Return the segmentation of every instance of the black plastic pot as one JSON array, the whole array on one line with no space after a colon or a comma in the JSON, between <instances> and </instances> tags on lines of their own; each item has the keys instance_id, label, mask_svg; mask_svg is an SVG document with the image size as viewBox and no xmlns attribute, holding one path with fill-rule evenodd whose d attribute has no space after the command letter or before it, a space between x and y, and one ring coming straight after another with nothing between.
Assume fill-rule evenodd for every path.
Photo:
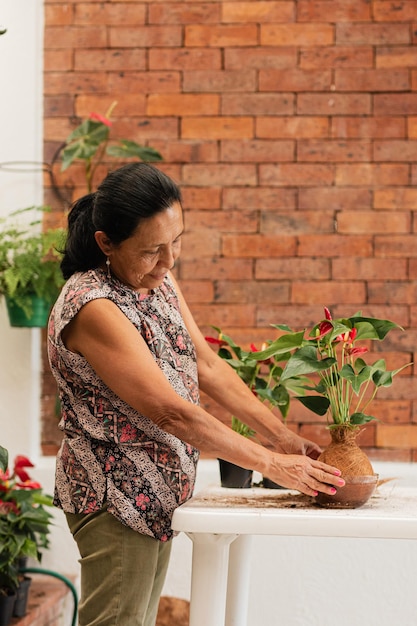
<instances>
[{"instance_id":1,"label":"black plastic pot","mask_svg":"<svg viewBox=\"0 0 417 626\"><path fill-rule=\"evenodd\" d=\"M252 483L253 470L246 469L229 462L218 458L219 462L221 486L228 488L250 488Z\"/></svg>"},{"instance_id":2,"label":"black plastic pot","mask_svg":"<svg viewBox=\"0 0 417 626\"><path fill-rule=\"evenodd\" d=\"M26 614L29 594L29 590L32 580L30 577L25 576L19 583L16 594L16 598L13 611L13 617L22 617Z\"/></svg>"},{"instance_id":3,"label":"black plastic pot","mask_svg":"<svg viewBox=\"0 0 417 626\"><path fill-rule=\"evenodd\" d=\"M0 626L7 626L11 623L12 619L14 606L16 597L16 593L9 593L4 595L0 589Z\"/></svg>"},{"instance_id":4,"label":"black plastic pot","mask_svg":"<svg viewBox=\"0 0 417 626\"><path fill-rule=\"evenodd\" d=\"M263 488L274 489L284 489L284 487L266 477L263 477L263 479L262 484Z\"/></svg>"}]
</instances>

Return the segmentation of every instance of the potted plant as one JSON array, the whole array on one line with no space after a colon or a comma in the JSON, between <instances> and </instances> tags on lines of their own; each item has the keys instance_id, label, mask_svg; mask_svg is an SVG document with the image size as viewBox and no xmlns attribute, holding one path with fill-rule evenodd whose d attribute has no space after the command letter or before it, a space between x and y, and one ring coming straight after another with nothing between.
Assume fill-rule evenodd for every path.
<instances>
[{"instance_id":1,"label":"potted plant","mask_svg":"<svg viewBox=\"0 0 417 626\"><path fill-rule=\"evenodd\" d=\"M285 336L274 342L274 354L263 359L255 358L260 353L252 343L249 350L244 350L229 336L225 334L217 327L213 327L218 333L218 338L206 337L206 341L218 347L218 355L230 365L252 392L258 398L272 409L277 408L285 420L287 416L290 404L291 393L301 393L300 376L289 377L283 382L281 378L285 363L294 348L302 344L303 333L296 333L290 336ZM221 482L222 486L251 486L252 471L241 468L219 458ZM235 416L231 418L231 426L234 431L246 437L254 437L256 433ZM279 488L280 486L264 477L263 486L271 488ZM265 348L271 342L263 344Z\"/></svg>"},{"instance_id":2,"label":"potted plant","mask_svg":"<svg viewBox=\"0 0 417 626\"><path fill-rule=\"evenodd\" d=\"M332 441L319 458L323 461L339 468L346 483L345 487L339 489L336 496L318 495L317 502L322 505L353 508L366 502L372 493L378 479L367 456L356 443L356 438L362 426L377 418L368 412L370 405L381 388L390 386L393 382L393 377L410 364L392 371L387 370L385 360L370 352L369 345L371 341L382 341L391 330L403 330L396 323L386 320L362 316L361 311L348 318L333 319L329 310L325 307L325 318L313 327L307 336L303 337L301 344L290 354L279 380L283 384L297 376L308 377L310 382L302 384L303 393L296 397L307 408L320 415L326 414ZM281 337L264 350L252 355L254 359L262 360L273 357L279 350ZM286 326L277 325L287 338L299 335ZM363 357L367 353L373 358L367 363ZM305 392L314 392L310 396Z\"/></svg>"},{"instance_id":3,"label":"potted plant","mask_svg":"<svg viewBox=\"0 0 417 626\"><path fill-rule=\"evenodd\" d=\"M31 480L25 468L34 466L27 457L20 455L15 458L12 472L8 467L8 451L0 445L0 598L13 598L22 587L28 589L27 577L20 573L21 560L29 557L41 562L42 550L48 548L49 544L48 536L53 515L47 511L45 507L52 506L53 501L51 496L44 494L40 484ZM19 617L25 613L25 604L13 613ZM0 625L4 626L8 623L6 618L0 616Z\"/></svg>"},{"instance_id":4,"label":"potted plant","mask_svg":"<svg viewBox=\"0 0 417 626\"><path fill-rule=\"evenodd\" d=\"M42 221L40 215L47 211L48 207L30 207L26 209L16 211L7 217L0 219L0 294L5 296L10 321L12 326L45 326L51 305L55 300L64 281L60 270L61 250L63 246L65 235L65 230L61 228L54 228L42 229ZM35 213L37 218L27 223L31 213Z\"/></svg>"}]
</instances>

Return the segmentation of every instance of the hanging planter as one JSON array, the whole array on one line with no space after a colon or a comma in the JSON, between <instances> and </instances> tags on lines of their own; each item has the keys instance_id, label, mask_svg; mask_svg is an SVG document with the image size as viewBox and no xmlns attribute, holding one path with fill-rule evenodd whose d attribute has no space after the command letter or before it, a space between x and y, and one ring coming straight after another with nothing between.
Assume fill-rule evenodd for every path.
<instances>
[{"instance_id":1,"label":"hanging planter","mask_svg":"<svg viewBox=\"0 0 417 626\"><path fill-rule=\"evenodd\" d=\"M12 297L5 297L10 325L13 327L37 327L44 328L47 324L48 319L51 307L51 302L35 295L28 296L28 298L30 309L23 308L16 303Z\"/></svg>"}]
</instances>

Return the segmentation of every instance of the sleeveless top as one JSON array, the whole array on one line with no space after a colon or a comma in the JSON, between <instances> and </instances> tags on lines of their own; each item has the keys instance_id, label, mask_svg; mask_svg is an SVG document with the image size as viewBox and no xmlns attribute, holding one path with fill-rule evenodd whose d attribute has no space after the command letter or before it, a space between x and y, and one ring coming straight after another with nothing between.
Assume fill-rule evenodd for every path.
<instances>
[{"instance_id":1,"label":"sleeveless top","mask_svg":"<svg viewBox=\"0 0 417 626\"><path fill-rule=\"evenodd\" d=\"M64 438L57 456L54 503L68 513L89 513L100 510L106 502L108 512L137 532L165 541L172 538L171 520L174 509L192 496L199 452L189 444L159 428L154 422L131 407L102 382L85 358L66 349L60 334L87 301L105 297L115 303L142 335L154 359L175 391L184 399L199 405L199 395L195 348L183 321L176 292L169 277L148 295L139 294L100 269L73 274L66 283L51 313L48 326L48 355L51 369L58 385L61 404L61 419L59 426L64 432Z\"/></svg>"}]
</instances>

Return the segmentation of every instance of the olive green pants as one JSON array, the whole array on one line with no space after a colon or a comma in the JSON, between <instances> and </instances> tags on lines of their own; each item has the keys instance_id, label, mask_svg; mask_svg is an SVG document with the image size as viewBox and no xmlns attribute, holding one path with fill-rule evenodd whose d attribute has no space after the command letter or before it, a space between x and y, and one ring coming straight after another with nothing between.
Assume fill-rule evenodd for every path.
<instances>
[{"instance_id":1,"label":"olive green pants","mask_svg":"<svg viewBox=\"0 0 417 626\"><path fill-rule=\"evenodd\" d=\"M155 626L159 600L167 571L172 541L163 543L151 537L140 534L122 524L112 515L105 509L91 514L66 514L67 522L79 549L81 569L81 596L79 606L79 626Z\"/></svg>"}]
</instances>

